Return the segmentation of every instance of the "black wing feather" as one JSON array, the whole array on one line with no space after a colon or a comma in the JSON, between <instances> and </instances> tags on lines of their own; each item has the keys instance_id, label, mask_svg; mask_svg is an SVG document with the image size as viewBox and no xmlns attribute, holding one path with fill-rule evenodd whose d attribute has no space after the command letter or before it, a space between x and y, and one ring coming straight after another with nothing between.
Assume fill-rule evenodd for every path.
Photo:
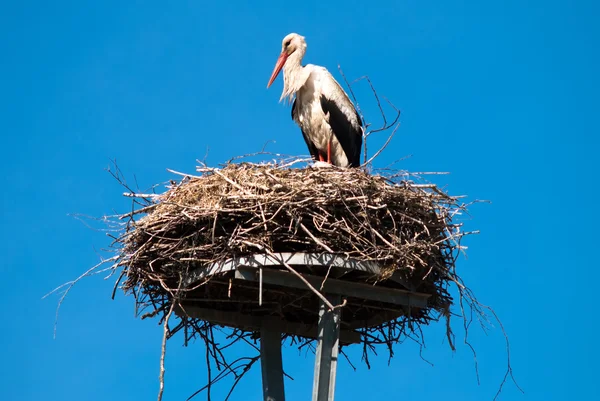
<instances>
[{"instance_id":1,"label":"black wing feather","mask_svg":"<svg viewBox=\"0 0 600 401\"><path fill-rule=\"evenodd\" d=\"M360 127L362 126L362 121L358 113L355 108L353 109L359 126L358 128L349 121L347 116L342 112L335 102L321 94L320 100L321 106L325 114L329 113L329 123L333 132L347 157L350 167L356 167L360 166L360 155L362 144L362 131Z\"/></svg>"},{"instance_id":2,"label":"black wing feather","mask_svg":"<svg viewBox=\"0 0 600 401\"><path fill-rule=\"evenodd\" d=\"M308 137L302 129L301 130L302 134L307 146L310 153L314 160L318 160L319 158L319 153L317 148L314 144ZM295 120L296 108L296 99L294 99L294 100L291 111L291 115L293 120Z\"/></svg>"}]
</instances>

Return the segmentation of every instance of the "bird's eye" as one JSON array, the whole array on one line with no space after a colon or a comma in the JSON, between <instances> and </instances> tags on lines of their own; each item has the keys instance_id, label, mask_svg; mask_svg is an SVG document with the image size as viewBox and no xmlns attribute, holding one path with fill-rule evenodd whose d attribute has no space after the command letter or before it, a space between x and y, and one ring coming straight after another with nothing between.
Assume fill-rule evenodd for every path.
<instances>
[{"instance_id":1,"label":"bird's eye","mask_svg":"<svg viewBox=\"0 0 600 401\"><path fill-rule=\"evenodd\" d=\"M288 47L290 45L291 41L289 40L285 42L284 45L286 47Z\"/></svg>"}]
</instances>

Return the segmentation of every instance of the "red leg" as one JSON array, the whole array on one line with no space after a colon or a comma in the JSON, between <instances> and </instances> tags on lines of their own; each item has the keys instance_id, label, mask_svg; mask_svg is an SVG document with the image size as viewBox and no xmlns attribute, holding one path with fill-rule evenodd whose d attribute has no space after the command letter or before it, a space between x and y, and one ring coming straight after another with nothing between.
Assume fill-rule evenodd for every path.
<instances>
[{"instance_id":1,"label":"red leg","mask_svg":"<svg viewBox=\"0 0 600 401\"><path fill-rule=\"evenodd\" d=\"M331 163L331 138L328 142L327 149L327 161L330 165Z\"/></svg>"},{"instance_id":2,"label":"red leg","mask_svg":"<svg viewBox=\"0 0 600 401\"><path fill-rule=\"evenodd\" d=\"M325 160L322 154L319 152L319 161L321 161L321 162L325 161Z\"/></svg>"}]
</instances>

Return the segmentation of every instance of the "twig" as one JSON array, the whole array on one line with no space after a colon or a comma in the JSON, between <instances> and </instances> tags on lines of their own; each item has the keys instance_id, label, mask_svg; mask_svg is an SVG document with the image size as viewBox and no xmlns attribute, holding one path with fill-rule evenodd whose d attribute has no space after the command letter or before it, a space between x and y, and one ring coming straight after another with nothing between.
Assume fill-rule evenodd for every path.
<instances>
[{"instance_id":1,"label":"twig","mask_svg":"<svg viewBox=\"0 0 600 401\"><path fill-rule=\"evenodd\" d=\"M159 381L159 389L157 401L161 401L162 399L164 387L164 381L165 367L164 363L166 351L166 344L169 332L168 323L174 308L175 303L175 299L171 300L171 305L167 314L164 320L163 331L163 336L161 350L160 366Z\"/></svg>"},{"instance_id":2,"label":"twig","mask_svg":"<svg viewBox=\"0 0 600 401\"><path fill-rule=\"evenodd\" d=\"M107 268L96 271L98 268L106 263L111 262L118 260L118 256L114 256L108 259L104 259L99 263L89 269L74 280L68 282L61 285L43 296L42 299L46 298L50 295L60 290L65 287L67 287L60 298L56 309L54 325L53 333L53 337L56 338L57 327L59 312L61 306L65 298L75 284L85 277L95 274L98 274L104 272L113 268L115 266L110 266Z\"/></svg>"},{"instance_id":3,"label":"twig","mask_svg":"<svg viewBox=\"0 0 600 401\"><path fill-rule=\"evenodd\" d=\"M301 226L302 230L306 232L311 238L314 241L324 249L330 253L335 253L330 247L326 245L312 234L306 227L303 223L300 223L300 228Z\"/></svg>"},{"instance_id":4,"label":"twig","mask_svg":"<svg viewBox=\"0 0 600 401\"><path fill-rule=\"evenodd\" d=\"M161 196L157 194L153 194L135 193L123 193L122 195L126 197L135 198L142 198L146 199L151 198L157 198Z\"/></svg>"},{"instance_id":5,"label":"twig","mask_svg":"<svg viewBox=\"0 0 600 401\"><path fill-rule=\"evenodd\" d=\"M316 294L330 310L334 310L334 306L328 301L326 297L322 294L299 273L286 262L283 260L279 259L284 266L292 273L300 279L311 291ZM271 250L265 249L266 253L272 257L277 259L277 257Z\"/></svg>"},{"instance_id":6,"label":"twig","mask_svg":"<svg viewBox=\"0 0 600 401\"><path fill-rule=\"evenodd\" d=\"M368 165L370 163L387 147L391 140L394 136L397 130L400 126L400 124L398 124L394 129L391 134L388 138L383 146L376 152L374 156L372 156L369 160L365 162L362 166Z\"/></svg>"}]
</instances>

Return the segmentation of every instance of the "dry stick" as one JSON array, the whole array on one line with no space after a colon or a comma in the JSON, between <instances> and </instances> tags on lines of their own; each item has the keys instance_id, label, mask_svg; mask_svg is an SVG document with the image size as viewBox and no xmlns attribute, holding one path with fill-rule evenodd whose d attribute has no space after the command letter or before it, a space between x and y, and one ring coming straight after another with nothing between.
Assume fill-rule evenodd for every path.
<instances>
[{"instance_id":1,"label":"dry stick","mask_svg":"<svg viewBox=\"0 0 600 401\"><path fill-rule=\"evenodd\" d=\"M110 167L106 169L109 173L114 178L126 189L131 193L135 193L136 191L129 187L129 185L127 184L121 171L117 164L116 160L117 159L111 160L111 161L116 171L114 173L110 168Z\"/></svg>"},{"instance_id":2,"label":"dry stick","mask_svg":"<svg viewBox=\"0 0 600 401\"><path fill-rule=\"evenodd\" d=\"M145 213L157 207L158 203L157 204L153 204L139 209L119 216L119 220L121 220L132 217L133 216L138 214Z\"/></svg>"},{"instance_id":3,"label":"dry stick","mask_svg":"<svg viewBox=\"0 0 600 401\"><path fill-rule=\"evenodd\" d=\"M356 107L361 118L362 122L365 122L365 117L360 107L353 91L352 86L347 79L340 65L338 63L338 69L349 91L353 101ZM362 131L364 154L365 161L367 157L367 143L366 138L365 131L367 127L365 127Z\"/></svg>"},{"instance_id":4,"label":"dry stick","mask_svg":"<svg viewBox=\"0 0 600 401\"><path fill-rule=\"evenodd\" d=\"M214 383L212 377L212 371L210 363L210 356L211 356L209 344L207 342L206 347L206 354L207 374L208 378L207 389L207 401L211 401L211 385ZM208 336L207 336L205 341L209 341ZM218 363L215 364L218 365Z\"/></svg>"},{"instance_id":5,"label":"dry stick","mask_svg":"<svg viewBox=\"0 0 600 401\"><path fill-rule=\"evenodd\" d=\"M454 343L454 335L451 327L451 323L450 321L451 315L449 307L447 307L443 312L443 314L446 319L446 333L449 344L452 351L456 351L456 349Z\"/></svg>"},{"instance_id":6,"label":"dry stick","mask_svg":"<svg viewBox=\"0 0 600 401\"><path fill-rule=\"evenodd\" d=\"M126 197L133 198L157 198L161 196L158 194L154 194L134 193L123 193L122 195Z\"/></svg>"},{"instance_id":7,"label":"dry stick","mask_svg":"<svg viewBox=\"0 0 600 401\"><path fill-rule=\"evenodd\" d=\"M367 165L373 161L376 157L378 157L381 152L386 149L391 140L400 126L398 123L388 138L383 146L376 152L374 156L373 156L367 161L363 164L363 166Z\"/></svg>"},{"instance_id":8,"label":"dry stick","mask_svg":"<svg viewBox=\"0 0 600 401\"><path fill-rule=\"evenodd\" d=\"M477 354L474 347L471 344L468 339L470 322L468 324L464 309L464 305L463 301L465 297L462 291L459 291L459 303L461 311L463 318L463 327L465 335L464 340L464 344L469 347L473 355L476 375L477 383L480 384L479 368L478 363ZM471 308L471 313L472 315L473 308ZM449 310L448 312L448 321L449 319ZM450 327L447 328L450 329Z\"/></svg>"},{"instance_id":9,"label":"dry stick","mask_svg":"<svg viewBox=\"0 0 600 401\"><path fill-rule=\"evenodd\" d=\"M208 145L206 148L206 152L203 159L200 163L201 163L205 165L206 165L206 160L208 157L209 153L209 149L210 149Z\"/></svg>"},{"instance_id":10,"label":"dry stick","mask_svg":"<svg viewBox=\"0 0 600 401\"><path fill-rule=\"evenodd\" d=\"M180 172L170 169L165 169L169 172L173 174L179 175L184 177L185 178L201 178L201 177L194 175L192 175Z\"/></svg>"},{"instance_id":11,"label":"dry stick","mask_svg":"<svg viewBox=\"0 0 600 401\"><path fill-rule=\"evenodd\" d=\"M247 191L241 186L234 181L230 179L220 172L219 170L215 169L214 168L213 172L218 175L226 181L232 185L236 188L244 193L247 193Z\"/></svg>"},{"instance_id":12,"label":"dry stick","mask_svg":"<svg viewBox=\"0 0 600 401\"><path fill-rule=\"evenodd\" d=\"M475 300L479 305L489 310L493 315L496 320L499 324L505 338L506 343L507 359L507 370L502 382L499 388L497 393L494 398L494 401L498 398L509 376L510 376L513 382L517 388L521 393L525 393L524 392L517 382L513 375L511 363L510 350L510 345L508 337L506 332L502 323L492 308L481 304Z\"/></svg>"},{"instance_id":13,"label":"dry stick","mask_svg":"<svg viewBox=\"0 0 600 401\"><path fill-rule=\"evenodd\" d=\"M270 155L280 157L283 155L275 153L265 151L266 147L271 143L275 143L277 141L273 140L267 140L263 146L263 148L258 152L247 154L241 156L237 156L233 157L226 162L226 166L227 165L231 163L235 160L243 159L255 156L262 155Z\"/></svg>"},{"instance_id":14,"label":"dry stick","mask_svg":"<svg viewBox=\"0 0 600 401\"><path fill-rule=\"evenodd\" d=\"M374 95L379 109L381 114L384 121L383 122L382 128L377 129L372 131L368 134L367 133L367 138L371 133L376 132L378 132L386 129L393 125L387 126L387 119L382 107L381 104L379 97L369 77L365 75L352 82L356 83L362 80L367 80L372 91Z\"/></svg>"},{"instance_id":15,"label":"dry stick","mask_svg":"<svg viewBox=\"0 0 600 401\"><path fill-rule=\"evenodd\" d=\"M353 90L352 86L347 79L342 69L340 64L338 64L338 69L348 88L353 101L362 117L362 113L360 113L360 109L356 98L354 93Z\"/></svg>"},{"instance_id":16,"label":"dry stick","mask_svg":"<svg viewBox=\"0 0 600 401\"><path fill-rule=\"evenodd\" d=\"M363 131L364 145L364 162L362 166L365 166L381 153L382 150L386 148L397 129L398 125L394 130L383 147L372 158L367 161L368 156L367 153L367 139L371 134L387 130L397 123L401 113L399 109L394 104L384 97L388 104L397 112L394 121L388 125L386 115L382 107L380 99L369 77L367 76L363 76L352 82L355 83L364 79L367 81L374 95L383 120L383 123L381 127L367 132ZM348 83L344 75L344 80L345 80L350 89L352 84Z\"/></svg>"},{"instance_id":17,"label":"dry stick","mask_svg":"<svg viewBox=\"0 0 600 401\"><path fill-rule=\"evenodd\" d=\"M230 390L225 399L225 401L228 401L235 388L239 382L243 377L250 369L255 362L260 359L260 355L258 356L253 357L255 358L251 358L250 362L247 363L242 372L236 379L233 384Z\"/></svg>"},{"instance_id":18,"label":"dry stick","mask_svg":"<svg viewBox=\"0 0 600 401\"><path fill-rule=\"evenodd\" d=\"M384 131L390 128L395 125L398 121L401 115L401 111L390 101L386 98L384 96L384 98L389 105L396 111L396 115L394 119L394 121L389 124L385 124L380 128L371 131L368 135L369 136L374 133Z\"/></svg>"},{"instance_id":19,"label":"dry stick","mask_svg":"<svg viewBox=\"0 0 600 401\"><path fill-rule=\"evenodd\" d=\"M300 223L300 227L312 238L315 242L326 250L331 253L335 253L332 249L325 244L314 236L306 227L303 223Z\"/></svg>"},{"instance_id":20,"label":"dry stick","mask_svg":"<svg viewBox=\"0 0 600 401\"><path fill-rule=\"evenodd\" d=\"M281 259L279 260L289 271L295 275L313 292L317 295L330 310L334 310L334 306L328 301L326 297L321 294L318 290L307 281L305 277L304 277L294 269L287 263ZM265 248L265 251L272 257L278 260L277 256L272 252L268 249Z\"/></svg>"},{"instance_id":21,"label":"dry stick","mask_svg":"<svg viewBox=\"0 0 600 401\"><path fill-rule=\"evenodd\" d=\"M164 378L165 370L164 363L166 351L166 344L169 330L168 325L169 320L174 308L175 302L174 298L171 303L171 306L165 318L164 325L163 338L162 342L160 363L159 384L159 391L157 400L160 401L162 400L162 398L164 387Z\"/></svg>"},{"instance_id":22,"label":"dry stick","mask_svg":"<svg viewBox=\"0 0 600 401\"><path fill-rule=\"evenodd\" d=\"M89 269L74 280L68 282L61 285L48 293L41 298L44 299L52 294L65 287L67 287L60 298L56 310L55 319L53 331L53 337L56 338L57 327L59 312L61 306L65 298L74 285L79 281L85 277L95 274L99 274L109 270L115 268L115 265L112 265L106 268L96 271L98 268L107 262L112 261L117 261L119 256L114 256L108 259L104 259L99 263Z\"/></svg>"}]
</instances>

